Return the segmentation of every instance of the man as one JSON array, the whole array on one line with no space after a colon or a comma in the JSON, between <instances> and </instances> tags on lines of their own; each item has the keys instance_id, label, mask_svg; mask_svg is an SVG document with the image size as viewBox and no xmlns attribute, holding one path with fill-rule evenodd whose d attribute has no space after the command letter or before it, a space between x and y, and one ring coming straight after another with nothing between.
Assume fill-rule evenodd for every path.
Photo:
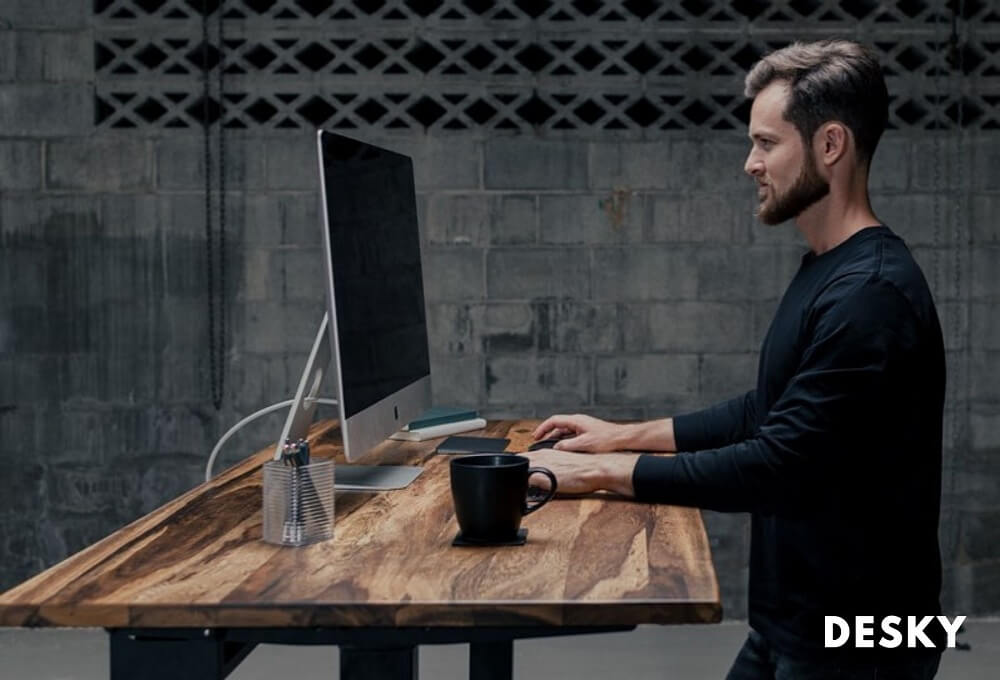
<instances>
[{"instance_id":1,"label":"man","mask_svg":"<svg viewBox=\"0 0 1000 680\"><path fill-rule=\"evenodd\" d=\"M551 416L535 430L536 439L564 436L552 449L529 454L556 474L560 493L582 493L603 489L641 500L752 514L749 602L750 634L728 678L933 678L940 658L941 630L928 631L938 649L885 648L859 649L853 643L833 650L824 644L824 616L839 616L853 624L857 615L874 616L876 639L883 616L938 615L941 574L938 540L945 363L941 329L927 283L903 242L873 214L866 189L871 160L886 123L888 94L877 61L867 48L843 40L793 45L766 56L747 74L745 94L753 99L749 129L752 146L744 169L758 183L759 219L770 226L792 218L810 247L778 308L762 347L756 389L700 412L645 423L616 425L586 416ZM682 452L672 456L569 453L623 451Z\"/></svg>"}]
</instances>

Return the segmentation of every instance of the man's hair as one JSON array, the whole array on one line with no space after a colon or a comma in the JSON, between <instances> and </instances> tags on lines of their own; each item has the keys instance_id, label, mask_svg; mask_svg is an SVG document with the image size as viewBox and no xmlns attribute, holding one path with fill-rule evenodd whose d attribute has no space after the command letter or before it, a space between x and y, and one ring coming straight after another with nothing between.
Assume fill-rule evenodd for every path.
<instances>
[{"instance_id":1,"label":"man's hair","mask_svg":"<svg viewBox=\"0 0 1000 680\"><path fill-rule=\"evenodd\" d=\"M859 163L868 166L887 123L888 113L888 94L883 74L873 51L860 44L844 40L825 40L811 43L796 42L765 56L754 65L746 77L744 93L749 98L753 98L774 81L786 81L790 90L783 117L796 127L808 147L817 129L826 122L839 121L849 128L854 136Z\"/></svg>"}]
</instances>

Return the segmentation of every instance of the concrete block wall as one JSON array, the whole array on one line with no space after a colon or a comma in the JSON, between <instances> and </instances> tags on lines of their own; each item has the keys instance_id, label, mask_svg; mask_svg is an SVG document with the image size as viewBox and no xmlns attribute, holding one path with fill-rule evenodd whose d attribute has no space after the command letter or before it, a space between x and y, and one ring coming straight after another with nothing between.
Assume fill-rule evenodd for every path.
<instances>
[{"instance_id":1,"label":"concrete block wall","mask_svg":"<svg viewBox=\"0 0 1000 680\"><path fill-rule=\"evenodd\" d=\"M208 452L227 427L254 410L291 396L323 309L314 142L311 131L227 131L225 392L221 411L210 403L203 141L199 130L105 130L93 126L93 54L87 3L19 3L6 6L0 25L0 460L7 470L0 498L0 588L9 587L198 483ZM805 249L793 226L769 227L754 222L752 186L742 173L745 133L692 130L650 135L648 139L599 135L384 132L368 140L414 157L435 401L477 406L488 417L543 417L553 412L580 411L608 418L654 418L704 406L748 388L755 376L758 347L782 292ZM876 212L910 243L937 295L948 348L949 382L942 537L947 610L970 615L1000 612L1000 323L1000 227L1000 135L984 131L887 134L876 157L872 191ZM747 517L705 512L728 617L744 617L749 538ZM225 465L276 437L282 416L268 416L229 442L219 464Z\"/></svg>"}]
</instances>

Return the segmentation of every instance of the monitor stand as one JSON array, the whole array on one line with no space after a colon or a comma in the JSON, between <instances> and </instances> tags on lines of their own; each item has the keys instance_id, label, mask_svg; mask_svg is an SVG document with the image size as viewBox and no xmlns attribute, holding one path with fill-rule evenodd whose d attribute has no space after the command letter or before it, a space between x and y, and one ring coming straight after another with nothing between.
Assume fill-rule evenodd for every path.
<instances>
[{"instance_id":1,"label":"monitor stand","mask_svg":"<svg viewBox=\"0 0 1000 680\"><path fill-rule=\"evenodd\" d=\"M322 319L294 398L277 444L273 459L280 460L283 443L287 440L305 439L312 422L316 406L319 402L318 395L320 386L332 358L328 332L329 316L327 311ZM336 464L334 473L335 489L354 491L381 491L405 488L422 473L423 468L415 466L389 465L364 465Z\"/></svg>"},{"instance_id":2,"label":"monitor stand","mask_svg":"<svg viewBox=\"0 0 1000 680\"><path fill-rule=\"evenodd\" d=\"M406 487L422 473L422 468L413 466L387 465L363 465L337 464L334 471L335 489L349 491L379 491L401 489Z\"/></svg>"}]
</instances>

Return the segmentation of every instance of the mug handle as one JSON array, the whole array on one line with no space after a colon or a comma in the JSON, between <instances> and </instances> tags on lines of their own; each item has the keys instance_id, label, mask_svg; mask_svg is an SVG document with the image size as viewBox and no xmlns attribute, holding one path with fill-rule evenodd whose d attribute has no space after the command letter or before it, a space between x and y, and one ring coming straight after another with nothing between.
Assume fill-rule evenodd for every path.
<instances>
[{"instance_id":1,"label":"mug handle","mask_svg":"<svg viewBox=\"0 0 1000 680\"><path fill-rule=\"evenodd\" d=\"M553 498L556 493L557 487L557 481L555 475L549 469L542 467L529 468L528 473L529 479L532 474L542 474L548 477L551 483L548 494L544 498L533 505L529 505L525 502L523 515L528 515L541 507Z\"/></svg>"}]
</instances>

